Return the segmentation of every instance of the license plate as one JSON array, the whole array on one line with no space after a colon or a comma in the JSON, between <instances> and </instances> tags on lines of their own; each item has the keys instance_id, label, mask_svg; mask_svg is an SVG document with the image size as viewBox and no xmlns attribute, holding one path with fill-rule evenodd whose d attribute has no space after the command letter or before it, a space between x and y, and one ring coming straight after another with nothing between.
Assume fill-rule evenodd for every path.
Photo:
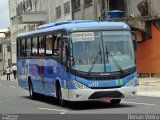
<instances>
[{"instance_id":1,"label":"license plate","mask_svg":"<svg viewBox=\"0 0 160 120\"><path fill-rule=\"evenodd\" d=\"M100 101L106 102L109 102L114 98L108 97L104 97L97 99Z\"/></svg>"}]
</instances>

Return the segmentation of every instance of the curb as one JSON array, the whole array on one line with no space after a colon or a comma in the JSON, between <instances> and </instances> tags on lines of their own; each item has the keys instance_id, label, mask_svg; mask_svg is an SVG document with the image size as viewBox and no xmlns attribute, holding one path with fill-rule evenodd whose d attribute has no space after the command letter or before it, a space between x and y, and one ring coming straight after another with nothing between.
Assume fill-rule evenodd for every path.
<instances>
[{"instance_id":1,"label":"curb","mask_svg":"<svg viewBox=\"0 0 160 120\"><path fill-rule=\"evenodd\" d=\"M160 93L159 95L160 91L148 92L142 92L144 91L140 92L142 91L137 91L137 95L140 96L153 97L160 97Z\"/></svg>"}]
</instances>

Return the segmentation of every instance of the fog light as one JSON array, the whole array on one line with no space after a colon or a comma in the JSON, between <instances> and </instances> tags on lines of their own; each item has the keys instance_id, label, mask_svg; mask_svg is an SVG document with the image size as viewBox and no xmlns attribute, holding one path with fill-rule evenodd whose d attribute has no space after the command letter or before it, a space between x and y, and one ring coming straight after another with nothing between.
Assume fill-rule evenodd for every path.
<instances>
[{"instance_id":1,"label":"fog light","mask_svg":"<svg viewBox=\"0 0 160 120\"><path fill-rule=\"evenodd\" d=\"M76 95L76 98L79 98L80 96L81 95Z\"/></svg>"},{"instance_id":2,"label":"fog light","mask_svg":"<svg viewBox=\"0 0 160 120\"><path fill-rule=\"evenodd\" d=\"M133 90L132 95L136 95L136 92L134 91Z\"/></svg>"}]
</instances>

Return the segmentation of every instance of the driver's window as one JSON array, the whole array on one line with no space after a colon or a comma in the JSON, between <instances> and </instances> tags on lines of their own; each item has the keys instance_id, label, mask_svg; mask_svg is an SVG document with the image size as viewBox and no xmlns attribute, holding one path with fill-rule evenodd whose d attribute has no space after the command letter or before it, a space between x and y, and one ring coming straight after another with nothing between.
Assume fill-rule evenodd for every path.
<instances>
[{"instance_id":1,"label":"driver's window","mask_svg":"<svg viewBox=\"0 0 160 120\"><path fill-rule=\"evenodd\" d=\"M122 53L120 49L120 46L119 45L115 43L114 45L113 43L112 49L113 55L118 56L116 55L121 55Z\"/></svg>"}]
</instances>

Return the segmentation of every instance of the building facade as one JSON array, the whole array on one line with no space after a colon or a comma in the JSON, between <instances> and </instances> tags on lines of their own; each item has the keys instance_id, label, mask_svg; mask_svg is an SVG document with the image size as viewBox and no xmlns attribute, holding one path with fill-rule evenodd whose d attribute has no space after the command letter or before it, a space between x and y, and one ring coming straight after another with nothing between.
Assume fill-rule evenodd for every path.
<instances>
[{"instance_id":1,"label":"building facade","mask_svg":"<svg viewBox=\"0 0 160 120\"><path fill-rule=\"evenodd\" d=\"M35 30L38 26L44 24L54 22L61 20L70 20L72 19L71 8L71 1L69 0L9 0L10 16L10 20L11 24L10 29L11 27L11 39L12 57L12 63L16 63L16 36L20 33L24 32L31 31Z\"/></svg>"},{"instance_id":2,"label":"building facade","mask_svg":"<svg viewBox=\"0 0 160 120\"><path fill-rule=\"evenodd\" d=\"M0 74L2 75L6 68L7 67L9 66L10 68L12 66L11 59L12 58L11 53L10 40L11 42L10 31L9 30L5 31L7 30L4 31L2 30L4 35L2 36L0 36Z\"/></svg>"}]
</instances>

